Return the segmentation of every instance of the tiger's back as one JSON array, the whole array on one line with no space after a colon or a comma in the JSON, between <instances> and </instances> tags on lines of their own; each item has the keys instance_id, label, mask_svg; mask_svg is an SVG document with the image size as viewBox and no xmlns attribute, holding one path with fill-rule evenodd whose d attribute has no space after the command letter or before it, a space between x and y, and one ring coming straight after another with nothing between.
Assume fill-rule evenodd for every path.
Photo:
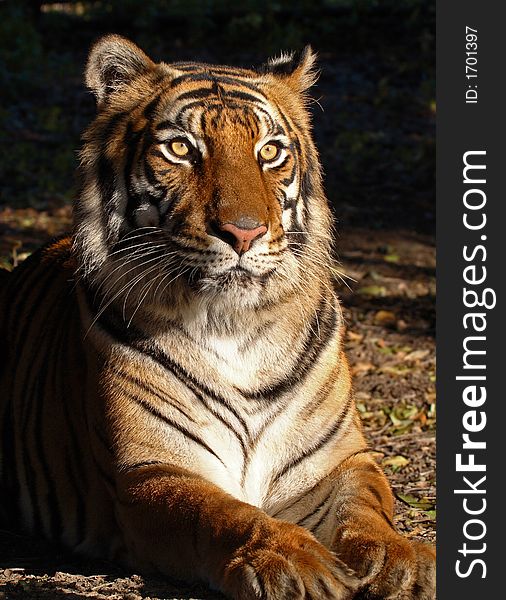
<instances>
[{"instance_id":1,"label":"tiger's back","mask_svg":"<svg viewBox=\"0 0 506 600\"><path fill-rule=\"evenodd\" d=\"M0 420L1 441L0 476L4 501L1 514L6 524L54 540L81 551L97 555L109 556L111 552L104 540L115 535L114 515L104 477L99 474L107 463L108 445L100 416L95 411L101 410L97 398L97 380L99 369L96 355L86 350L76 294L75 275L75 262L71 255L71 239L66 237L51 243L31 256L19 267L5 276L5 284L2 288L3 324L2 340L4 352L0 382L2 393Z\"/></svg>"}]
</instances>

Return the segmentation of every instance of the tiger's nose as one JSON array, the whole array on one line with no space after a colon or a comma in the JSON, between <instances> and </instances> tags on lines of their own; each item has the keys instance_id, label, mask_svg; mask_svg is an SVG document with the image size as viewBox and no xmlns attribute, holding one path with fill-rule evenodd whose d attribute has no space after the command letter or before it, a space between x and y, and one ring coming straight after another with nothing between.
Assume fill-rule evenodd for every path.
<instances>
[{"instance_id":1,"label":"tiger's nose","mask_svg":"<svg viewBox=\"0 0 506 600\"><path fill-rule=\"evenodd\" d=\"M267 226L256 221L248 217L241 217L238 221L225 223L219 225L219 232L217 232L218 237L224 241L230 244L240 256L249 250L252 242L261 237L267 232Z\"/></svg>"}]
</instances>

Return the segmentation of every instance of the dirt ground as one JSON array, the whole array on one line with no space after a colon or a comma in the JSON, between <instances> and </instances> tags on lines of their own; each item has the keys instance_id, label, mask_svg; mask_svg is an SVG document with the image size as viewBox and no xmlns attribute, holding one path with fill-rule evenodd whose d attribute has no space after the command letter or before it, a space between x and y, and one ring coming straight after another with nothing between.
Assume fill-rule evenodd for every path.
<instances>
[{"instance_id":1,"label":"dirt ground","mask_svg":"<svg viewBox=\"0 0 506 600\"><path fill-rule=\"evenodd\" d=\"M340 232L338 246L344 281L340 288L348 326L346 342L353 373L356 400L370 445L388 476L396 496L396 527L408 537L434 542L435 538L435 314L435 256L434 239L430 236L401 230L391 231L354 228ZM176 583L121 571L115 565L79 559L60 549L15 533L0 532L0 599L98 599L121 600L203 599L220 598L201 587L189 588ZM0 254L5 261L20 262L37 244L69 225L70 213L69 208L59 208L53 212L37 211L33 209L0 210Z\"/></svg>"}]
</instances>

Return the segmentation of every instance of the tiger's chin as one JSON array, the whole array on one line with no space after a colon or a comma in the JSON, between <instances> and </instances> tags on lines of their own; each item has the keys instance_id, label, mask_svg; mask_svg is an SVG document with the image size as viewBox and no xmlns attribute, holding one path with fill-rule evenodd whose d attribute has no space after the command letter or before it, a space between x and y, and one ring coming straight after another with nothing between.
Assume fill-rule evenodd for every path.
<instances>
[{"instance_id":1,"label":"tiger's chin","mask_svg":"<svg viewBox=\"0 0 506 600\"><path fill-rule=\"evenodd\" d=\"M272 269L261 274L257 274L246 268L239 266L235 266L224 271L218 272L208 272L200 271L193 274L187 281L188 285L197 301L211 301L216 309L221 306L225 312L231 309L256 309L267 303L272 303L272 293L271 288L276 287L274 280L276 269Z\"/></svg>"}]
</instances>

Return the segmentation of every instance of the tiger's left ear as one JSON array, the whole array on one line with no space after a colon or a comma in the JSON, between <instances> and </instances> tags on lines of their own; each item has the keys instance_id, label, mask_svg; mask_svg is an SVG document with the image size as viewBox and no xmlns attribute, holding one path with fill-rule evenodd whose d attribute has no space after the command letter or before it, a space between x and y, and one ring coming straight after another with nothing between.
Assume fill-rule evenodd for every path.
<instances>
[{"instance_id":1,"label":"tiger's left ear","mask_svg":"<svg viewBox=\"0 0 506 600\"><path fill-rule=\"evenodd\" d=\"M112 34L103 37L96 42L90 52L85 72L85 78L87 86L95 94L99 108L107 101L110 95L131 82L137 77L150 71L155 65L147 55L132 42L118 35Z\"/></svg>"},{"instance_id":2,"label":"tiger's left ear","mask_svg":"<svg viewBox=\"0 0 506 600\"><path fill-rule=\"evenodd\" d=\"M261 72L275 75L281 78L294 91L302 94L315 84L319 76L319 72L316 68L317 55L308 44L301 52L295 53L283 53L278 57L274 57L261 67Z\"/></svg>"}]
</instances>

